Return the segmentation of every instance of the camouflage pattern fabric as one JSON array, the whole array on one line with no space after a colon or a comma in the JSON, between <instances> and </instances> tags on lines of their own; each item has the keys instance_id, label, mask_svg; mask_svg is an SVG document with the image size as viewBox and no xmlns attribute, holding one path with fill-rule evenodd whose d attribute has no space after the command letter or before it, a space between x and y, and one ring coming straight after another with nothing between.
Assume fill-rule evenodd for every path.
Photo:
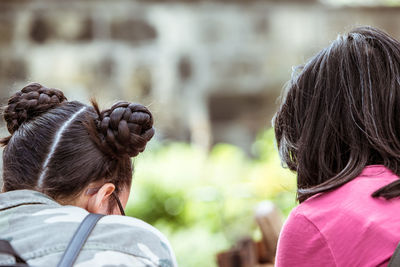
<instances>
[{"instance_id":1,"label":"camouflage pattern fabric","mask_svg":"<svg viewBox=\"0 0 400 267\"><path fill-rule=\"evenodd\" d=\"M8 240L21 257L27 261L30 266L57 266L68 244L79 225L88 213L85 209L73 206L63 206L47 196L38 192L30 190L17 190L0 194L0 239ZM148 224L135 218L115 215L109 215L100 219L81 251L74 266L78 267L93 266L109 267L114 266L122 267L126 266L149 267L177 267L175 257L167 239L156 229ZM0 254L0 265L11 264L15 262L12 257Z\"/></svg>"}]
</instances>

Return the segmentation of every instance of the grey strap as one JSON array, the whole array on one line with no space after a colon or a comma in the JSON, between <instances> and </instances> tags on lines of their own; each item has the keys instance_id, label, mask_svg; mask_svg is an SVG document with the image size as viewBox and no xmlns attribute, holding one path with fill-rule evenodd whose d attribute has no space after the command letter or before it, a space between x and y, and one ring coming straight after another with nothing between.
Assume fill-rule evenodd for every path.
<instances>
[{"instance_id":1,"label":"grey strap","mask_svg":"<svg viewBox=\"0 0 400 267\"><path fill-rule=\"evenodd\" d=\"M399 267L400 265L400 244L399 242L398 246L397 246L395 251L392 256L388 265L388 267Z\"/></svg>"},{"instance_id":2,"label":"grey strap","mask_svg":"<svg viewBox=\"0 0 400 267\"><path fill-rule=\"evenodd\" d=\"M77 258L79 253L91 232L100 218L105 215L95 214L89 213L82 222L79 226L69 244L66 250L63 255L61 260L58 265L58 267L72 267Z\"/></svg>"}]
</instances>

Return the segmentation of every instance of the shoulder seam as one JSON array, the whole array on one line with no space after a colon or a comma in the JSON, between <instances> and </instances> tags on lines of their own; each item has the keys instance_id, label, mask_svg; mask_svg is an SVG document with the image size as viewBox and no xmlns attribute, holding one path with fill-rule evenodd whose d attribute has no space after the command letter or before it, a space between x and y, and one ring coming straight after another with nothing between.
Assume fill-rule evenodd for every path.
<instances>
[{"instance_id":1,"label":"shoulder seam","mask_svg":"<svg viewBox=\"0 0 400 267\"><path fill-rule=\"evenodd\" d=\"M312 225L318 232L319 233L326 244L328 248L336 266L338 266L337 261L331 248L327 240L323 234L315 224L308 218L304 215L297 212L295 212L294 216L300 216L302 217Z\"/></svg>"}]
</instances>

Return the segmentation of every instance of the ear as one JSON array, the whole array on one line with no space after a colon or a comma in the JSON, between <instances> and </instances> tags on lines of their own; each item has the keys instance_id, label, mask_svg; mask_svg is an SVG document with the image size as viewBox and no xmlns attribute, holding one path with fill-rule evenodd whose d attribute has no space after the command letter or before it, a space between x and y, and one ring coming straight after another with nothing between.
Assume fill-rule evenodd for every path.
<instances>
[{"instance_id":1,"label":"ear","mask_svg":"<svg viewBox=\"0 0 400 267\"><path fill-rule=\"evenodd\" d=\"M92 213L103 214L108 214L109 200L111 195L114 191L115 189L115 185L111 183L107 183L100 187L100 188L97 193L94 194L90 196L88 202L87 206L87 210Z\"/></svg>"}]
</instances>

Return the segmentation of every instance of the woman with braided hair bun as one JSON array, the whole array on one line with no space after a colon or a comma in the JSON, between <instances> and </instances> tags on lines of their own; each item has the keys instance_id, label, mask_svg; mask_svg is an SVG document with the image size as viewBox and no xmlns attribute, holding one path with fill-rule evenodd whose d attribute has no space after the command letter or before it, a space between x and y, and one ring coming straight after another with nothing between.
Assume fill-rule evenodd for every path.
<instances>
[{"instance_id":1,"label":"woman with braided hair bun","mask_svg":"<svg viewBox=\"0 0 400 267\"><path fill-rule=\"evenodd\" d=\"M120 101L108 109L101 110L93 99L91 106L75 101L68 101L60 90L45 87L37 83L31 83L12 96L2 111L10 136L0 139L0 144L4 146L3 157L3 188L0 194L0 239L8 241L22 260L33 266L70 266L60 264L68 255L71 237L79 236L78 231L80 224L93 214L103 214L108 216L97 216L96 221L100 218L87 240L82 242L83 246L72 262L77 266L176 266L175 257L167 239L157 230L144 222L134 218L124 216L124 207L129 199L133 168L131 158L144 151L147 143L154 136L153 117L150 111L143 105ZM13 263L15 258L1 254L2 243L0 241L0 265Z\"/></svg>"}]
</instances>

